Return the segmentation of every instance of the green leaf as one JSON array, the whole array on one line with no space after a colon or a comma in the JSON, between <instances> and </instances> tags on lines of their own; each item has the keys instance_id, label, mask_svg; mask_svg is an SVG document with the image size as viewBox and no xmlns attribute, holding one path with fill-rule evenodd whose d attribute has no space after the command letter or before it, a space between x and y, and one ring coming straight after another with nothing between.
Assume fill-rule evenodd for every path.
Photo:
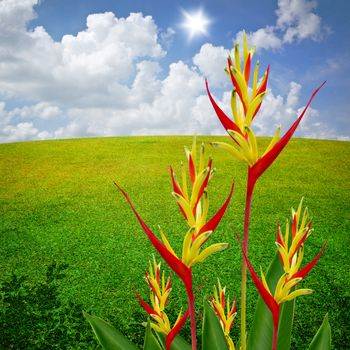
<instances>
[{"instance_id":1,"label":"green leaf","mask_svg":"<svg viewBox=\"0 0 350 350\"><path fill-rule=\"evenodd\" d=\"M271 313L260 296L259 296L256 308L253 322L248 339L247 350L253 350L257 349L262 350L271 350L272 345L273 325ZM281 310L277 343L277 350L289 350L291 341L291 333L294 315L295 300L283 303L281 306ZM283 272L283 267L277 252L269 267L266 277L267 282L271 290L274 290L279 279Z\"/></svg>"},{"instance_id":2,"label":"green leaf","mask_svg":"<svg viewBox=\"0 0 350 350\"><path fill-rule=\"evenodd\" d=\"M280 314L279 329L278 333L277 346L277 350L289 350L291 345L291 337L295 306L295 299L291 300L293 301L286 302L282 304Z\"/></svg>"},{"instance_id":3,"label":"green leaf","mask_svg":"<svg viewBox=\"0 0 350 350\"><path fill-rule=\"evenodd\" d=\"M143 349L144 350L163 350L162 346L161 346L156 338L153 333L151 327L149 319L148 321L146 329L144 344Z\"/></svg>"},{"instance_id":4,"label":"green leaf","mask_svg":"<svg viewBox=\"0 0 350 350\"><path fill-rule=\"evenodd\" d=\"M83 311L84 316L90 324L99 342L105 350L139 350L136 345L131 342L126 338L118 331L111 325L99 317L90 315Z\"/></svg>"},{"instance_id":5,"label":"green leaf","mask_svg":"<svg viewBox=\"0 0 350 350\"><path fill-rule=\"evenodd\" d=\"M203 321L202 344L202 350L223 350L228 349L228 347L222 327L217 316L214 311L207 302L204 302L204 314Z\"/></svg>"},{"instance_id":6,"label":"green leaf","mask_svg":"<svg viewBox=\"0 0 350 350\"><path fill-rule=\"evenodd\" d=\"M178 334L171 344L171 350L191 350L191 345ZM165 335L161 333L156 332L157 335L164 349L166 348Z\"/></svg>"},{"instance_id":7,"label":"green leaf","mask_svg":"<svg viewBox=\"0 0 350 350\"><path fill-rule=\"evenodd\" d=\"M331 348L331 328L328 319L328 312L325 316L321 326L314 337L310 345L309 350L330 350Z\"/></svg>"}]
</instances>

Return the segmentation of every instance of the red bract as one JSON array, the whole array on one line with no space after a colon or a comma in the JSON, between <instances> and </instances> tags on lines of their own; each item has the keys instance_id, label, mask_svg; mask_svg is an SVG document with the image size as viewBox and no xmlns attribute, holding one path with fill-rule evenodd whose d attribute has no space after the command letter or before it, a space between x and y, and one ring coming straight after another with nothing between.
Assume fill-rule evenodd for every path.
<instances>
[{"instance_id":1,"label":"red bract","mask_svg":"<svg viewBox=\"0 0 350 350\"><path fill-rule=\"evenodd\" d=\"M127 194L119 185L114 182L115 185L118 189L124 196L131 208L144 231L152 244L162 257L176 274L182 279L185 284L188 284L191 277L191 270L178 258L171 253L165 246L148 227L139 215L136 210L134 206L130 200Z\"/></svg>"},{"instance_id":2,"label":"red bract","mask_svg":"<svg viewBox=\"0 0 350 350\"><path fill-rule=\"evenodd\" d=\"M293 278L305 278L317 262L322 255L326 246L326 244L325 242L321 250L313 260L303 268L293 275Z\"/></svg>"},{"instance_id":3,"label":"red bract","mask_svg":"<svg viewBox=\"0 0 350 350\"><path fill-rule=\"evenodd\" d=\"M278 142L273 146L271 150L264 155L249 169L249 173L252 178L254 182L260 177L273 162L281 152L287 144L293 135L296 129L301 121L311 102L320 89L321 89L326 82L323 82L313 93L304 109L300 115L290 128Z\"/></svg>"},{"instance_id":4,"label":"red bract","mask_svg":"<svg viewBox=\"0 0 350 350\"><path fill-rule=\"evenodd\" d=\"M231 189L229 195L226 200L222 206L216 213L200 230L198 234L209 231L214 231L220 222L224 214L231 199L233 192L234 187L234 183L232 183Z\"/></svg>"},{"instance_id":5,"label":"red bract","mask_svg":"<svg viewBox=\"0 0 350 350\"><path fill-rule=\"evenodd\" d=\"M187 309L185 313L172 329L166 336L166 350L170 350L172 341L174 340L176 336L182 328L186 321L189 315L189 309Z\"/></svg>"},{"instance_id":6,"label":"red bract","mask_svg":"<svg viewBox=\"0 0 350 350\"><path fill-rule=\"evenodd\" d=\"M149 315L159 315L157 316L161 317L161 315L144 301L135 290L134 292L141 305L144 309Z\"/></svg>"},{"instance_id":7,"label":"red bract","mask_svg":"<svg viewBox=\"0 0 350 350\"><path fill-rule=\"evenodd\" d=\"M266 305L269 309L272 315L274 323L274 327L278 327L278 326L280 307L279 305L274 298L270 293L265 287L259 278L249 260L246 254L243 249L240 238L236 232L236 236L239 242L243 255L245 261L254 283L259 293L264 301Z\"/></svg>"},{"instance_id":8,"label":"red bract","mask_svg":"<svg viewBox=\"0 0 350 350\"><path fill-rule=\"evenodd\" d=\"M226 130L226 131L231 130L235 131L241 134L243 134L242 133L239 127L227 116L217 104L211 94L208 86L208 82L209 81L205 80L206 88L209 98L216 113L220 121Z\"/></svg>"}]
</instances>

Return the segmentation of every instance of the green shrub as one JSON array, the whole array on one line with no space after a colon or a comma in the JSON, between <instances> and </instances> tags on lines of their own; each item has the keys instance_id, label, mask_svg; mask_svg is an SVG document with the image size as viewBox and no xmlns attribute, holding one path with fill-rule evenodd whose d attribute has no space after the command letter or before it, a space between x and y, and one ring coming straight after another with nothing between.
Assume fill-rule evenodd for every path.
<instances>
[{"instance_id":1,"label":"green shrub","mask_svg":"<svg viewBox=\"0 0 350 350\"><path fill-rule=\"evenodd\" d=\"M1 340L0 345L1 349L94 349L98 348L93 338L93 335L82 314L82 305L71 302L63 304L60 299L59 290L60 282L65 276L64 272L69 265L62 263L57 263L54 261L48 266L44 282L33 284L28 283L26 276L18 276L14 274L9 278L1 283L0 290L1 300L0 313Z\"/></svg>"}]
</instances>

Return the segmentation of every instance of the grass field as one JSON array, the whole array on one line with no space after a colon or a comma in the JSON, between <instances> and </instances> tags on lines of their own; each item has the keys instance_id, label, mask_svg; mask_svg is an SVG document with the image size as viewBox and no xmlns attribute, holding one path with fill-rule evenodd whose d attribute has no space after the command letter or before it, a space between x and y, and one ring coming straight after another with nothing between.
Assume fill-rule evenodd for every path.
<instances>
[{"instance_id":1,"label":"grass field","mask_svg":"<svg viewBox=\"0 0 350 350\"><path fill-rule=\"evenodd\" d=\"M181 160L185 159L183 145L191 146L192 137L118 137L112 138L81 139L5 144L0 145L0 189L1 241L0 252L1 280L7 280L12 272L28 275L29 281L41 281L48 265L54 260L68 264L67 276L61 283L60 296L64 302L73 301L81 303L85 309L110 321L134 340L144 331L139 324L146 319L133 293L134 287L146 299L149 292L142 276L154 251L122 196L115 189L112 180L116 180L127 192L145 221L157 233L159 224L175 247L179 250L186 227L173 197L169 173L170 163L179 174ZM349 276L350 236L349 218L350 206L350 142L345 142L294 139L257 184L253 199L250 242L250 257L254 266L266 269L275 251L276 224L290 217L290 206L296 207L303 195L312 215L314 231L308 240L305 249L305 261L310 261L327 240L325 253L304 284L316 293L298 299L293 334L293 349L305 349L328 311L333 333L334 349L346 349L349 344L350 280ZM228 210L213 237L213 241L225 241L230 243L230 249L211 257L194 269L196 286L205 278L204 285L198 297L199 305L205 295L210 293L218 276L231 296L240 294L240 252L231 227L242 233L246 172L245 165L233 159L223 151L210 149L217 170L209 188L212 213L227 198L231 181L235 179L235 191ZM174 280L170 306L185 305L185 295L180 282ZM252 318L254 303L257 296L253 283L249 279L248 312ZM209 142L222 137L198 137L198 141ZM263 148L268 144L268 138L259 140ZM238 337L238 322L234 329L234 339Z\"/></svg>"}]
</instances>

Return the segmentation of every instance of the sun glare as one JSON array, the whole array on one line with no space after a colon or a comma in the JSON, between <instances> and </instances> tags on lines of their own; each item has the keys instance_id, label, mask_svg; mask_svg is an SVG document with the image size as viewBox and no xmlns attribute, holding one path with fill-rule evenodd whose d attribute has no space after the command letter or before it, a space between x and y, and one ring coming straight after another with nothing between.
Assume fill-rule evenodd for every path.
<instances>
[{"instance_id":1,"label":"sun glare","mask_svg":"<svg viewBox=\"0 0 350 350\"><path fill-rule=\"evenodd\" d=\"M182 10L182 12L184 17L184 21L183 21L181 26L187 31L189 39L192 39L196 36L203 35L207 36L208 34L208 27L211 21L210 20L203 11L204 10L200 9L198 10L190 13L184 10Z\"/></svg>"}]
</instances>

